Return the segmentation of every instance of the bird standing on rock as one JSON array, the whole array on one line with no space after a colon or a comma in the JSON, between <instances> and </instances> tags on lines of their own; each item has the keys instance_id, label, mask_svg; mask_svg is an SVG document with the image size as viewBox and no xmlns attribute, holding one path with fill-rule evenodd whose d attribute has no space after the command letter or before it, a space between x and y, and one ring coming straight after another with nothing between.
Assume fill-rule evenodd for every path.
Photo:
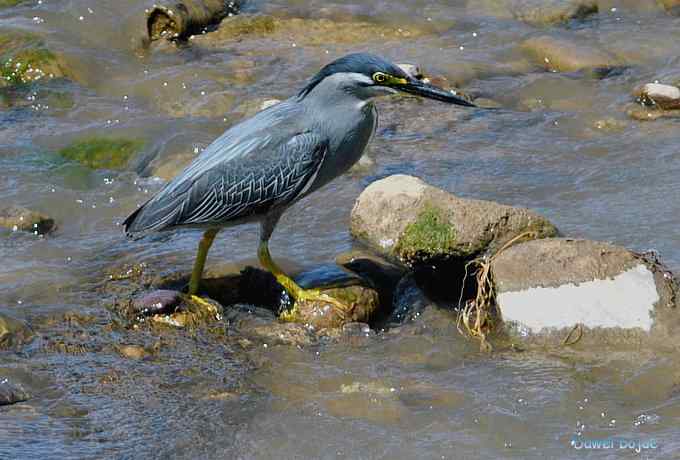
<instances>
[{"instance_id":1,"label":"bird standing on rock","mask_svg":"<svg viewBox=\"0 0 680 460\"><path fill-rule=\"evenodd\" d=\"M295 301L323 301L343 311L342 303L318 291L301 289L272 259L267 244L278 221L288 207L347 171L359 160L376 129L378 116L371 98L403 92L458 105L475 107L471 103L449 91L421 82L383 58L365 52L345 56L325 66L298 94L255 115L230 128L211 144L184 170L151 199L124 221L126 233L131 237L142 236L153 231L165 231L183 227L204 228L189 285L189 295L197 295L207 255L217 233L222 228L255 221L261 224L258 258L262 266L270 271Z\"/></svg>"}]
</instances>

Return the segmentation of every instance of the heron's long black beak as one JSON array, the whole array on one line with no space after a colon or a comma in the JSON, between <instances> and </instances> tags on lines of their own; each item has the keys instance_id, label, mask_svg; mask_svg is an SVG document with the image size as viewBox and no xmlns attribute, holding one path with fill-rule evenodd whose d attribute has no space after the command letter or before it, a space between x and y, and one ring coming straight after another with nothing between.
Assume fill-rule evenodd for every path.
<instances>
[{"instance_id":1,"label":"heron's long black beak","mask_svg":"<svg viewBox=\"0 0 680 460\"><path fill-rule=\"evenodd\" d=\"M407 83L398 86L397 89L412 94L431 99L468 107L478 107L462 97L455 94L451 91L448 91L412 78L407 81Z\"/></svg>"}]
</instances>

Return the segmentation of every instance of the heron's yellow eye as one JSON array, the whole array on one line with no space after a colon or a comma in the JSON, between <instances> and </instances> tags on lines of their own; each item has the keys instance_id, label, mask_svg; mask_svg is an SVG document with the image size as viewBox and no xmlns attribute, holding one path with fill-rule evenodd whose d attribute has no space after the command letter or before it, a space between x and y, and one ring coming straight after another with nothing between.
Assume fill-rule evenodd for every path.
<instances>
[{"instance_id":1,"label":"heron's yellow eye","mask_svg":"<svg viewBox=\"0 0 680 460\"><path fill-rule=\"evenodd\" d=\"M375 82L379 84L382 84L388 81L389 76L381 72L375 72L372 77Z\"/></svg>"}]
</instances>

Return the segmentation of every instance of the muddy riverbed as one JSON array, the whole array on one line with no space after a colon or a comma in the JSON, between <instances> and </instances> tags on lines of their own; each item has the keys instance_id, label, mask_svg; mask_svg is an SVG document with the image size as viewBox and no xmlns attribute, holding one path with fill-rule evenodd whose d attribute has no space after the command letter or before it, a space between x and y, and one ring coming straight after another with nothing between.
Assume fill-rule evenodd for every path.
<instances>
[{"instance_id":1,"label":"muddy riverbed","mask_svg":"<svg viewBox=\"0 0 680 460\"><path fill-rule=\"evenodd\" d=\"M264 101L289 97L323 64L350 51L369 51L412 64L498 110L464 110L400 96L379 101L380 127L362 165L296 205L283 217L270 248L285 267L298 272L333 263L337 255L357 248L349 233L349 215L356 198L369 183L391 174L407 173L461 196L526 207L550 219L564 234L612 242L640 251L656 249L671 269L680 270L680 160L680 122L676 116L630 117L634 88L652 81L680 85L680 16L672 0L526 1L255 1L245 4L240 15L225 19L218 29L178 46L160 40L143 50L144 10L154 2L86 0L0 1L0 134L0 207L20 205L53 218L55 228L46 235L0 228L0 312L26 322L35 336L0 350L0 376L27 391L28 400L0 407L0 458L678 458L680 450L680 361L677 354L635 349L584 350L580 353L479 352L479 344L459 335L450 303L429 310L412 323L385 332L356 328L325 339L294 340L249 334L225 318L200 328L129 327L112 307L139 276L165 276L190 270L199 235L191 230L126 241L119 223L233 122L256 111ZM220 232L207 265L241 267L255 264L258 227L248 225ZM642 443L642 453L620 448L588 449L585 441L616 438ZM101 148L118 153L87 163ZM36 51L29 71L24 50Z\"/></svg>"}]
</instances>

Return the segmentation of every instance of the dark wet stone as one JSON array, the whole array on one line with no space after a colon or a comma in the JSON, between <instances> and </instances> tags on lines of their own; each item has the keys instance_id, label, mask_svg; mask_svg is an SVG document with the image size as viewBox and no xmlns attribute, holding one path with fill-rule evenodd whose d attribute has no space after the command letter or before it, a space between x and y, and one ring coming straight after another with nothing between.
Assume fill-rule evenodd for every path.
<instances>
[{"instance_id":1,"label":"dark wet stone","mask_svg":"<svg viewBox=\"0 0 680 460\"><path fill-rule=\"evenodd\" d=\"M133 313L141 317L149 316L159 314L173 314L182 301L182 294L177 291L160 289L147 293L143 294L133 299L132 303Z\"/></svg>"},{"instance_id":2,"label":"dark wet stone","mask_svg":"<svg viewBox=\"0 0 680 460\"><path fill-rule=\"evenodd\" d=\"M0 377L0 406L5 405L9 405L29 400L30 396L20 385L14 384L7 378Z\"/></svg>"},{"instance_id":3,"label":"dark wet stone","mask_svg":"<svg viewBox=\"0 0 680 460\"><path fill-rule=\"evenodd\" d=\"M4 227L14 231L24 231L39 234L46 234L52 231L56 228L54 219L51 218L41 213L18 206L10 206L0 210L0 227Z\"/></svg>"},{"instance_id":4,"label":"dark wet stone","mask_svg":"<svg viewBox=\"0 0 680 460\"><path fill-rule=\"evenodd\" d=\"M426 295L418 285L413 275L409 274L403 278L396 286L393 298L393 310L387 322L388 325L398 325L406 322L415 320L427 308L434 304Z\"/></svg>"},{"instance_id":5,"label":"dark wet stone","mask_svg":"<svg viewBox=\"0 0 680 460\"><path fill-rule=\"evenodd\" d=\"M16 319L4 314L0 313L0 349L15 348L30 341L34 337L34 333L28 325L22 321Z\"/></svg>"}]
</instances>

